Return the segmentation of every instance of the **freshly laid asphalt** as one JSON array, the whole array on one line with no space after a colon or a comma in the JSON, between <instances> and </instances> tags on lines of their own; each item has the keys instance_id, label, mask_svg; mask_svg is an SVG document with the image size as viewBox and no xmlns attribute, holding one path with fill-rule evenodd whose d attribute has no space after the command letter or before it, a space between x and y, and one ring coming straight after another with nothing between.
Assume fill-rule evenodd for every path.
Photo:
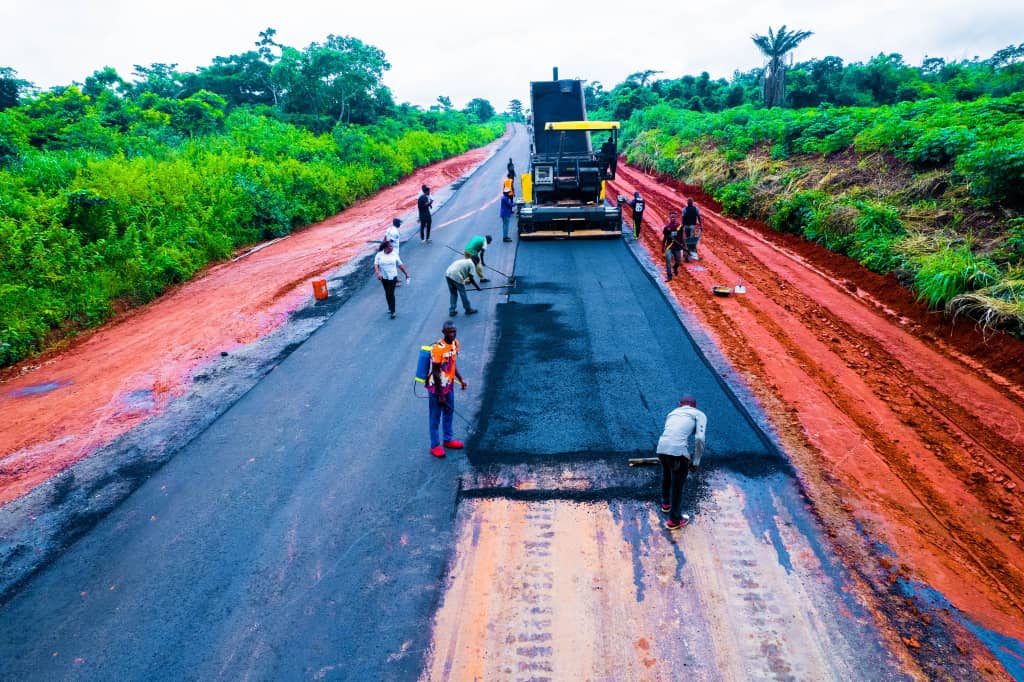
<instances>
[{"instance_id":1,"label":"freshly laid asphalt","mask_svg":"<svg viewBox=\"0 0 1024 682\"><path fill-rule=\"evenodd\" d=\"M684 393L693 393L710 417L708 461L719 455L738 469L779 460L702 359L663 295L622 241L501 243L497 200L508 157L525 169L528 145L521 127L508 145L464 183L434 218L433 244L421 244L415 236L400 249L414 282L397 290L398 318L388 319L382 288L370 278L323 326L124 502L0 608L0 679L413 679L420 676L455 534L454 522L462 475L477 467L651 453L667 413ZM428 454L425 400L415 395L413 381L419 347L438 339L449 301L442 272L472 235L490 232L497 238L487 254L490 265L518 278L511 296L500 290L469 294L479 315L455 317L463 350L458 366L471 387L457 397L456 437L469 437L468 448L439 461ZM623 480L604 482L621 488L636 476L625 466ZM507 283L506 277L491 272L491 287ZM382 231L392 216L381 216Z\"/></svg>"}]
</instances>

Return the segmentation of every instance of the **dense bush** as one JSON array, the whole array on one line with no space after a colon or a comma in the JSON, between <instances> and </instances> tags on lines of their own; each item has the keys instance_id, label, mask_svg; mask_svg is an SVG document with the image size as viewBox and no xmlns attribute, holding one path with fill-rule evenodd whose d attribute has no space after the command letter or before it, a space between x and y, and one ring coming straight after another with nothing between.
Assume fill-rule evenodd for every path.
<instances>
[{"instance_id":1,"label":"dense bush","mask_svg":"<svg viewBox=\"0 0 1024 682\"><path fill-rule=\"evenodd\" d=\"M478 125L459 112L422 112L406 109L369 127L341 124L321 135L240 106L226 114L222 98L201 94L170 104L152 98L150 110L106 93L93 98L72 87L58 95L51 93L0 113L0 331L0 364L11 364L60 337L108 319L116 305L137 305L158 296L167 285L187 280L210 261L225 258L239 246L288 233L295 227L324 219L419 167L489 142L501 132L502 124Z\"/></svg>"},{"instance_id":2,"label":"dense bush","mask_svg":"<svg viewBox=\"0 0 1024 682\"><path fill-rule=\"evenodd\" d=\"M930 306L940 307L973 290L1017 291L1019 287L1001 286L1024 259L1024 239L1014 213L1024 208L1024 92L999 99L985 97L969 102L946 102L935 98L883 107L822 107L810 109L761 109L747 105L712 114L677 109L661 104L634 113L624 126L628 160L645 168L679 177L711 194L729 215L758 218L776 230L797 234L855 259L876 272L898 271ZM971 217L982 218L985 240L971 242ZM1004 307L998 316L986 312L986 319L1008 319ZM887 179L891 166L899 166L899 174ZM970 298L972 312L984 297ZM1015 323L1024 331L1024 316Z\"/></svg>"},{"instance_id":3,"label":"dense bush","mask_svg":"<svg viewBox=\"0 0 1024 682\"><path fill-rule=\"evenodd\" d=\"M934 99L950 102L966 102L985 96L1002 97L1024 90L1024 47L1023 43L999 50L987 60L972 59L946 62L943 58L926 58L919 67L906 63L901 55L880 53L866 62L845 63L839 56L829 56L795 63L787 69L785 103L798 109L821 106L874 107ZM735 71L730 79L712 79L707 72L675 78L654 79L657 71L636 72L607 92L599 82L588 83L585 95L593 118L628 119L635 113L664 103L674 109L705 113L722 112L745 104L758 105L762 103L763 69L755 69L745 72ZM832 140L840 146L842 130L836 129L839 136Z\"/></svg>"}]
</instances>

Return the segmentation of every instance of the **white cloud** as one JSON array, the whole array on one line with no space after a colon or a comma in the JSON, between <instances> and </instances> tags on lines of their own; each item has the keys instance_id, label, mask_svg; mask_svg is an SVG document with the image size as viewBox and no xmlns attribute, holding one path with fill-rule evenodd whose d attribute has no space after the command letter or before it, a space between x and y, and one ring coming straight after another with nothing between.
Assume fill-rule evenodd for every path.
<instances>
[{"instance_id":1,"label":"white cloud","mask_svg":"<svg viewBox=\"0 0 1024 682\"><path fill-rule=\"evenodd\" d=\"M736 0L701 4L643 0L603 5L575 0L509 3L465 0L431 4L380 0L373 2L325 2L317 0L222 2L179 0L172 2L93 0L89 2L0 0L4 39L0 43L0 66L12 66L22 77L44 87L79 81L108 64L128 78L134 64L177 63L183 71L209 64L213 57L251 50L261 30L274 26L280 42L300 48L329 34L353 35L384 50L393 67L385 79L398 100L429 106L440 95L449 95L458 107L474 97L486 97L501 111L513 97L526 101L529 80L546 80L556 64L562 75L598 80L611 87L633 71L663 69L667 78L706 70L714 77L729 77L735 69L747 70L761 65L761 59L749 36L783 24L816 33L795 51L797 60L836 54L847 61L863 61L880 52L900 52L908 62L917 63L926 55L956 58L991 55L997 49L1024 40L1024 2L980 0L970 8L950 0L840 3L833 6L810 0L743 2Z\"/></svg>"}]
</instances>

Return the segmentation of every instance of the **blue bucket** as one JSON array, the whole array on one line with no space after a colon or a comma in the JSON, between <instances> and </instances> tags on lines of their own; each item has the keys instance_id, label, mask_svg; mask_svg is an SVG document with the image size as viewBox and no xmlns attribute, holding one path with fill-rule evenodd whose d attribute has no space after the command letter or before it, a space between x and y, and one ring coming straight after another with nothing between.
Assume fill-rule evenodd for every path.
<instances>
[{"instance_id":1,"label":"blue bucket","mask_svg":"<svg viewBox=\"0 0 1024 682\"><path fill-rule=\"evenodd\" d=\"M430 371L432 346L422 346L419 352L417 368L415 380L420 383L425 383Z\"/></svg>"}]
</instances>

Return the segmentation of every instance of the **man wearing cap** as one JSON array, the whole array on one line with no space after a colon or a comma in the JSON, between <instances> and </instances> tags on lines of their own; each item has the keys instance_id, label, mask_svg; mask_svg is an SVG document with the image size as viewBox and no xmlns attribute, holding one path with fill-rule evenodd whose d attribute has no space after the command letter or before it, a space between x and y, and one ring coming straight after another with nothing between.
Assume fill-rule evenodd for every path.
<instances>
[{"instance_id":1,"label":"man wearing cap","mask_svg":"<svg viewBox=\"0 0 1024 682\"><path fill-rule=\"evenodd\" d=\"M450 320L445 322L442 328L442 338L432 346L430 369L426 384L429 400L429 422L430 454L438 458L445 457L445 449L462 449L464 442L454 439L453 418L455 398L454 384L457 380L465 391L467 385L457 368L457 358L460 348L455 324ZM439 424L442 430L439 434Z\"/></svg>"},{"instance_id":2,"label":"man wearing cap","mask_svg":"<svg viewBox=\"0 0 1024 682\"><path fill-rule=\"evenodd\" d=\"M643 213L645 209L645 203L639 191L635 191L633 199L626 202L633 209L633 233L635 239L639 239Z\"/></svg>"},{"instance_id":3,"label":"man wearing cap","mask_svg":"<svg viewBox=\"0 0 1024 682\"><path fill-rule=\"evenodd\" d=\"M491 281L483 274L484 260L484 253L486 249L492 241L492 237L489 235L484 236L478 235L473 237L464 249L464 256L473 261L480 281L485 283Z\"/></svg>"},{"instance_id":4,"label":"man wearing cap","mask_svg":"<svg viewBox=\"0 0 1024 682\"><path fill-rule=\"evenodd\" d=\"M690 520L689 516L681 514L681 501L682 491L688 472L697 470L704 450L707 419L705 414L696 408L697 403L694 397L686 395L679 402L679 407L671 411L667 417L665 427L658 443L656 452L662 466L662 480L661 511L670 515L664 526L671 531L677 530L688 524ZM690 436L694 437L693 452L691 456L688 446Z\"/></svg>"}]
</instances>

